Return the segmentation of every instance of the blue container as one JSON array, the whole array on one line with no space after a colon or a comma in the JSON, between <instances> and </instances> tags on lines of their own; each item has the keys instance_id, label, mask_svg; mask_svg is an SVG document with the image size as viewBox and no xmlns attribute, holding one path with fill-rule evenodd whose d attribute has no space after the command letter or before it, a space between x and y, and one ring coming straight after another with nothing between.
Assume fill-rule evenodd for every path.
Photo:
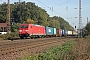
<instances>
[{"instance_id":1,"label":"blue container","mask_svg":"<svg viewBox=\"0 0 90 60\"><path fill-rule=\"evenodd\" d=\"M53 28L51 27L46 27L46 35L53 35Z\"/></svg>"},{"instance_id":2,"label":"blue container","mask_svg":"<svg viewBox=\"0 0 90 60\"><path fill-rule=\"evenodd\" d=\"M65 35L65 30L62 30L62 35Z\"/></svg>"},{"instance_id":3,"label":"blue container","mask_svg":"<svg viewBox=\"0 0 90 60\"><path fill-rule=\"evenodd\" d=\"M68 33L67 29L66 31L65 29L65 35L69 34Z\"/></svg>"},{"instance_id":4,"label":"blue container","mask_svg":"<svg viewBox=\"0 0 90 60\"><path fill-rule=\"evenodd\" d=\"M56 28L53 28L54 32L53 34L56 35Z\"/></svg>"}]
</instances>

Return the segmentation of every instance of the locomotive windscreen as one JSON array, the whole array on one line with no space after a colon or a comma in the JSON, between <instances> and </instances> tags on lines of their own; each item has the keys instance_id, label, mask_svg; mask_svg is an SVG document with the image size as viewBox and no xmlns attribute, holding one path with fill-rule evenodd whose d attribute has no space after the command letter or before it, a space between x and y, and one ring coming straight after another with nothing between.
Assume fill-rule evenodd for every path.
<instances>
[{"instance_id":1,"label":"locomotive windscreen","mask_svg":"<svg viewBox=\"0 0 90 60\"><path fill-rule=\"evenodd\" d=\"M20 28L28 28L28 25L21 25Z\"/></svg>"}]
</instances>

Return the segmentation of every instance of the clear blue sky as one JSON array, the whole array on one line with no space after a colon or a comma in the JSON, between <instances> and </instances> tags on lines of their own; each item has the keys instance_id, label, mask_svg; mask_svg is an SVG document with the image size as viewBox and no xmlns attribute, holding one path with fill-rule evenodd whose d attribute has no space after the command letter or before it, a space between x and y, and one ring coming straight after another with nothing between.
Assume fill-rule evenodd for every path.
<instances>
[{"instance_id":1,"label":"clear blue sky","mask_svg":"<svg viewBox=\"0 0 90 60\"><path fill-rule=\"evenodd\" d=\"M64 18L67 22L69 22L70 25L75 26L76 25L78 29L79 19L79 0L22 0L20 1L32 2L36 4L38 6L46 10L49 15L52 16L60 16ZM85 26L87 22L87 18L88 16L90 22L90 0L82 0L82 6L81 4L82 8L82 14L81 12L82 16L82 26ZM20 0L10 0L10 3L17 2ZM7 2L7 0L2 0L2 2ZM73 9L76 8L78 9ZM76 17L78 18L75 18Z\"/></svg>"}]
</instances>

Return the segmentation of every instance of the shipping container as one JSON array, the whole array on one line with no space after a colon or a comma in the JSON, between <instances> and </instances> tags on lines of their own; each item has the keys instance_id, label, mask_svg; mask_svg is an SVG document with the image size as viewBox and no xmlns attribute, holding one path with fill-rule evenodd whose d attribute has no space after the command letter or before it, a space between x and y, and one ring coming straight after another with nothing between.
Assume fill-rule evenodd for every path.
<instances>
[{"instance_id":1,"label":"shipping container","mask_svg":"<svg viewBox=\"0 0 90 60\"><path fill-rule=\"evenodd\" d=\"M72 31L72 35L74 35L74 31Z\"/></svg>"},{"instance_id":2,"label":"shipping container","mask_svg":"<svg viewBox=\"0 0 90 60\"><path fill-rule=\"evenodd\" d=\"M62 36L64 36L68 34L68 31L66 30L62 30Z\"/></svg>"},{"instance_id":3,"label":"shipping container","mask_svg":"<svg viewBox=\"0 0 90 60\"><path fill-rule=\"evenodd\" d=\"M53 28L54 32L53 30L54 33L52 34L56 35L56 28Z\"/></svg>"},{"instance_id":4,"label":"shipping container","mask_svg":"<svg viewBox=\"0 0 90 60\"><path fill-rule=\"evenodd\" d=\"M68 31L68 35L72 35L73 31Z\"/></svg>"},{"instance_id":5,"label":"shipping container","mask_svg":"<svg viewBox=\"0 0 90 60\"><path fill-rule=\"evenodd\" d=\"M64 30L60 29L61 34L62 36L62 31Z\"/></svg>"},{"instance_id":6,"label":"shipping container","mask_svg":"<svg viewBox=\"0 0 90 60\"><path fill-rule=\"evenodd\" d=\"M78 35L78 33L73 31L73 35Z\"/></svg>"},{"instance_id":7,"label":"shipping container","mask_svg":"<svg viewBox=\"0 0 90 60\"><path fill-rule=\"evenodd\" d=\"M68 33L67 29L66 31L65 29L65 35L69 34Z\"/></svg>"},{"instance_id":8,"label":"shipping container","mask_svg":"<svg viewBox=\"0 0 90 60\"><path fill-rule=\"evenodd\" d=\"M62 34L62 30L61 29L57 29L56 33L57 31L56 35L58 36L61 36Z\"/></svg>"},{"instance_id":9,"label":"shipping container","mask_svg":"<svg viewBox=\"0 0 90 60\"><path fill-rule=\"evenodd\" d=\"M60 29L57 29L56 33L57 31L57 35L60 35L61 33Z\"/></svg>"},{"instance_id":10,"label":"shipping container","mask_svg":"<svg viewBox=\"0 0 90 60\"><path fill-rule=\"evenodd\" d=\"M53 35L54 32L52 27L46 27L46 35Z\"/></svg>"},{"instance_id":11,"label":"shipping container","mask_svg":"<svg viewBox=\"0 0 90 60\"><path fill-rule=\"evenodd\" d=\"M60 31L62 32L62 35L65 35L65 30Z\"/></svg>"}]
</instances>

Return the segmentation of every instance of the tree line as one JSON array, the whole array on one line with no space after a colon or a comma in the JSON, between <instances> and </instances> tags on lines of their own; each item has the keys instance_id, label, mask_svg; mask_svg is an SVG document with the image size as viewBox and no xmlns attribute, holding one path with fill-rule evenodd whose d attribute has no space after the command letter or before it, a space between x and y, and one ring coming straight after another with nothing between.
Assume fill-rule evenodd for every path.
<instances>
[{"instance_id":1,"label":"tree line","mask_svg":"<svg viewBox=\"0 0 90 60\"><path fill-rule=\"evenodd\" d=\"M19 24L24 23L30 23L42 25L47 26L54 27L67 30L73 30L73 27L66 21L61 17L56 16L52 17L50 17L50 15L46 12L48 11L46 11L40 7L36 6L35 3L29 2L27 2L23 1L25 2L22 2L18 3L20 2L15 2L11 4L10 5L10 15L11 19L10 17L11 24L12 23L16 24L16 25L13 25L14 27L13 31L15 28L16 27L17 28L17 23L19 26ZM5 23L7 19L7 3L5 2L2 4L0 4L0 23Z\"/></svg>"},{"instance_id":2,"label":"tree line","mask_svg":"<svg viewBox=\"0 0 90 60\"><path fill-rule=\"evenodd\" d=\"M85 36L86 35L90 35L90 22L88 23L87 24L84 28L83 28Z\"/></svg>"}]
</instances>

